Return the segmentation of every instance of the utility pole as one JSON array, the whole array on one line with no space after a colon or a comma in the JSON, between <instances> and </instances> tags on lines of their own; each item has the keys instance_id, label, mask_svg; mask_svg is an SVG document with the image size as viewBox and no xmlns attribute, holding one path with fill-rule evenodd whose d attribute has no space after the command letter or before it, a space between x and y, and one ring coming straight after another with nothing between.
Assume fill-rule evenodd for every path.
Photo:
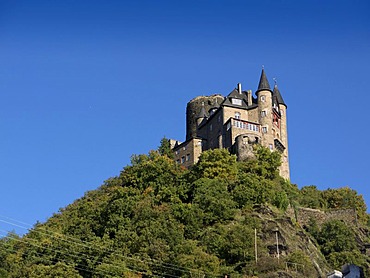
<instances>
[{"instance_id":1,"label":"utility pole","mask_svg":"<svg viewBox=\"0 0 370 278\"><path fill-rule=\"evenodd\" d=\"M278 263L279 261L279 248L278 235L279 229L277 228L274 230L272 231L275 232L276 236L276 248Z\"/></svg>"},{"instance_id":2,"label":"utility pole","mask_svg":"<svg viewBox=\"0 0 370 278\"><path fill-rule=\"evenodd\" d=\"M254 235L255 233L255 259L256 265L258 260L257 253L257 230L255 227L254 233L255 231Z\"/></svg>"}]
</instances>

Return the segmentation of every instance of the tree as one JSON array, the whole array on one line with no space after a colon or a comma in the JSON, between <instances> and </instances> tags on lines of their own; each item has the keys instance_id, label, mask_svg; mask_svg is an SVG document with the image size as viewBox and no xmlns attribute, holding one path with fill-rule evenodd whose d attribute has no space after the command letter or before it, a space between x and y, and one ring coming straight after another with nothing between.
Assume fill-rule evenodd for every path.
<instances>
[{"instance_id":1,"label":"tree","mask_svg":"<svg viewBox=\"0 0 370 278\"><path fill-rule=\"evenodd\" d=\"M326 202L328 208L340 209L351 208L356 210L358 218L363 224L367 223L368 219L367 208L362 195L358 195L356 191L348 187L344 187L336 189L328 189L322 192L323 197Z\"/></svg>"},{"instance_id":2,"label":"tree","mask_svg":"<svg viewBox=\"0 0 370 278\"><path fill-rule=\"evenodd\" d=\"M289 254L286 259L288 268L292 267L293 270L297 270L297 272L301 273L306 277L315 272L314 266L313 265L309 256L305 255L302 251L298 250L296 250Z\"/></svg>"},{"instance_id":3,"label":"tree","mask_svg":"<svg viewBox=\"0 0 370 278\"><path fill-rule=\"evenodd\" d=\"M160 142L160 146L158 147L158 151L161 155L165 156L164 155L172 159L174 158L174 155L172 149L171 150L170 140L168 139L164 136L161 140Z\"/></svg>"},{"instance_id":4,"label":"tree","mask_svg":"<svg viewBox=\"0 0 370 278\"><path fill-rule=\"evenodd\" d=\"M46 278L62 278L66 277L77 278L81 278L83 277L79 275L78 271L75 270L73 266L69 266L64 263L59 262L54 265L47 265L35 264L31 265L28 269L28 276L26 277L33 278L37 278L41 277Z\"/></svg>"},{"instance_id":5,"label":"tree","mask_svg":"<svg viewBox=\"0 0 370 278\"><path fill-rule=\"evenodd\" d=\"M335 268L339 268L345 264L348 263L355 264L359 266L363 266L365 270L367 269L366 264L366 256L362 255L358 250L353 250L349 251L335 252L329 254L327 257L328 262Z\"/></svg>"},{"instance_id":6,"label":"tree","mask_svg":"<svg viewBox=\"0 0 370 278\"><path fill-rule=\"evenodd\" d=\"M316 186L312 185L308 186L305 186L301 188L299 202L301 206L306 207L317 209L326 207L326 203L325 200L322 195L322 191L318 190Z\"/></svg>"},{"instance_id":7,"label":"tree","mask_svg":"<svg viewBox=\"0 0 370 278\"><path fill-rule=\"evenodd\" d=\"M255 145L254 150L256 155L256 159L248 160L241 164L244 169L244 171L256 174L261 177L269 179L273 179L279 176L279 167L281 164L281 156L279 152L273 151L273 152L267 148L260 145Z\"/></svg>"},{"instance_id":8,"label":"tree","mask_svg":"<svg viewBox=\"0 0 370 278\"><path fill-rule=\"evenodd\" d=\"M341 221L337 220L332 220L323 224L321 229L316 238L321 247L322 253L326 256L333 252L337 252L350 251L356 247L356 243L354 234L352 230L346 224Z\"/></svg>"},{"instance_id":9,"label":"tree","mask_svg":"<svg viewBox=\"0 0 370 278\"><path fill-rule=\"evenodd\" d=\"M228 191L227 185L224 181L217 179L212 179L202 178L195 182L196 186L193 203L199 205L200 209L202 209L204 213L204 224L211 224L217 222L228 220L233 218L234 214L235 214L236 202L232 200L230 193Z\"/></svg>"},{"instance_id":10,"label":"tree","mask_svg":"<svg viewBox=\"0 0 370 278\"><path fill-rule=\"evenodd\" d=\"M193 168L191 172L195 177L195 179L204 178L211 178L209 179L217 178L222 180L233 181L235 180L238 172L236 159L236 155L232 155L225 149L216 149L212 150L208 150L202 153L197 164Z\"/></svg>"}]
</instances>

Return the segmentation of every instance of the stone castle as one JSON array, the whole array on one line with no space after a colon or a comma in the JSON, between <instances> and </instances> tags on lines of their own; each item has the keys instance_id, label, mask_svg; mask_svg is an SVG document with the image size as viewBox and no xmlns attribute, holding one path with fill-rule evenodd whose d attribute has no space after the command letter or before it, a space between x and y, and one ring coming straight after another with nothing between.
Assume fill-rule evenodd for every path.
<instances>
[{"instance_id":1,"label":"stone castle","mask_svg":"<svg viewBox=\"0 0 370 278\"><path fill-rule=\"evenodd\" d=\"M174 152L176 162L186 167L190 167L198 161L201 152L209 149L226 148L232 153L237 155L238 160L244 160L253 157L253 144L260 144L274 151L280 152L282 156L282 164L280 167L280 175L289 180L288 134L287 133L287 117L286 113L287 107L276 84L276 82L272 91L267 78L263 68L257 90L254 96L251 90L243 91L240 83L225 98L221 95L201 96L194 98L187 104L186 115L186 142L181 142L170 139L171 147Z\"/></svg>"}]
</instances>

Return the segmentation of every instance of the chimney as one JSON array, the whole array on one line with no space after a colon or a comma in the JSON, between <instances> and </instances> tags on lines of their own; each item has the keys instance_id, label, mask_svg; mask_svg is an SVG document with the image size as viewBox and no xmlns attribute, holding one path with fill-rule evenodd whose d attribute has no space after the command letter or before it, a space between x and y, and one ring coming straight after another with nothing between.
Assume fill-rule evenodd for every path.
<instances>
[{"instance_id":1,"label":"chimney","mask_svg":"<svg viewBox=\"0 0 370 278\"><path fill-rule=\"evenodd\" d=\"M252 105L252 92L253 91L249 90L247 92L248 106Z\"/></svg>"},{"instance_id":2,"label":"chimney","mask_svg":"<svg viewBox=\"0 0 370 278\"><path fill-rule=\"evenodd\" d=\"M238 90L239 94L243 94L242 93L241 83L236 84L238 85Z\"/></svg>"}]
</instances>

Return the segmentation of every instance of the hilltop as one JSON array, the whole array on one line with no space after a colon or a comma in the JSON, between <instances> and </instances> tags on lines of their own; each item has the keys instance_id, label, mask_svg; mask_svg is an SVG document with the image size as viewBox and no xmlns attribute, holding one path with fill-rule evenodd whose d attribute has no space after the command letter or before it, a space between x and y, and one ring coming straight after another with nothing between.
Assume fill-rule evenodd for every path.
<instances>
[{"instance_id":1,"label":"hilltop","mask_svg":"<svg viewBox=\"0 0 370 278\"><path fill-rule=\"evenodd\" d=\"M281 159L279 154L260 146L256 146L256 159L237 163L235 156L222 149L202 152L198 162L189 170L175 163L167 146L163 142L158 151L153 151L146 155L133 155L131 164L123 169L118 176L110 178L100 188L88 192L81 198L59 211L44 223L38 223L23 238L12 233L1 239L0 258L0 277L189 277L223 277L227 274L236 277L320 277L350 261L369 270L369 260L363 253L365 244L369 242L369 218L362 196L348 187L321 191L314 186L300 188L279 176L278 171Z\"/></svg>"}]
</instances>

